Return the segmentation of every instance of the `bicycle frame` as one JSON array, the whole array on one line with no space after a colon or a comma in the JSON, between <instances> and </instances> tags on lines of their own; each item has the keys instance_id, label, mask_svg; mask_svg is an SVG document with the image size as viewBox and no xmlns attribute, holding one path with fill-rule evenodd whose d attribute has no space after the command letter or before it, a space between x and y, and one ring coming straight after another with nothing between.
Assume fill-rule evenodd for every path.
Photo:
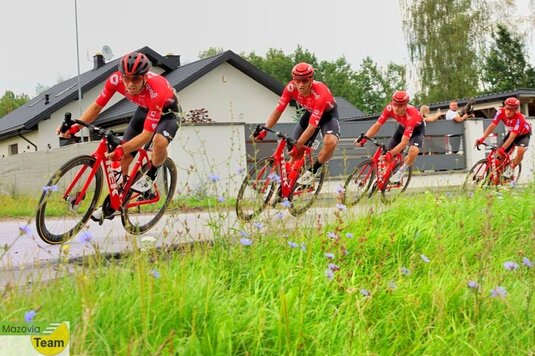
<instances>
[{"instance_id":1,"label":"bicycle frame","mask_svg":"<svg viewBox=\"0 0 535 356\"><path fill-rule=\"evenodd\" d=\"M490 181L495 185L499 185L501 180L501 176L505 168L511 163L510 154L506 152L505 156L502 158L498 153L498 146L493 146L490 153L486 156L487 162L487 168L489 176Z\"/></svg>"},{"instance_id":2,"label":"bicycle frame","mask_svg":"<svg viewBox=\"0 0 535 356\"><path fill-rule=\"evenodd\" d=\"M377 187L380 191L386 189L388 184L390 175L394 168L398 163L403 161L403 156L399 153L394 155L390 162L387 162L387 165L381 173L380 169L380 161L386 151L386 147L375 140L365 137L366 138L374 143L377 147L376 151L370 159L371 159L376 177Z\"/></svg>"},{"instance_id":3,"label":"bicycle frame","mask_svg":"<svg viewBox=\"0 0 535 356\"><path fill-rule=\"evenodd\" d=\"M276 167L280 177L281 191L281 197L287 198L291 195L297 181L298 176L301 169L305 163L305 159L309 158L312 164L312 148L308 146L303 146L304 151L300 158L293 160L295 162L287 161L284 152L285 148L287 147L288 141L292 142L294 140L283 133L264 128L275 134L280 138L279 142L273 155L272 156L275 161L275 167Z\"/></svg>"},{"instance_id":4,"label":"bicycle frame","mask_svg":"<svg viewBox=\"0 0 535 356\"><path fill-rule=\"evenodd\" d=\"M131 186L137 174L141 169L144 164L150 164L147 150L142 148L138 149L138 157L129 173L129 178L121 190L116 180L115 172L112 166L112 161L106 157L108 150L108 140L104 136L99 143L96 150L91 155L96 158L96 163L92 168L86 181L84 184L73 205L76 206L82 201L91 182L100 166L104 169L110 200L110 207L115 210L120 210L121 207L130 208L141 205L150 204L157 202L161 198L158 189L154 184L154 197L140 201L135 198L141 194L135 192L129 196L129 203L125 205L126 192L129 192ZM64 201L68 199L72 190L80 178L89 167L85 165L77 174L66 190L63 197ZM74 120L79 124L79 120Z\"/></svg>"}]
</instances>

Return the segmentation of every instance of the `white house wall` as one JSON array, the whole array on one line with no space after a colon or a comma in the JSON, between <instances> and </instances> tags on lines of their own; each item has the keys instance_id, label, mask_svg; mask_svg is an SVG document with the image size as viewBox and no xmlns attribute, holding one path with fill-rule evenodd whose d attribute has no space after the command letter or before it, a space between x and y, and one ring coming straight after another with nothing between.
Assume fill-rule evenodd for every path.
<instances>
[{"instance_id":1,"label":"white house wall","mask_svg":"<svg viewBox=\"0 0 535 356\"><path fill-rule=\"evenodd\" d=\"M9 157L9 146L17 143L18 150L18 154L29 152L36 152L35 147L29 143L25 140L18 136L4 140L0 146L0 158ZM38 136L36 132L32 132L24 135L26 139L35 144Z\"/></svg>"},{"instance_id":2,"label":"white house wall","mask_svg":"<svg viewBox=\"0 0 535 356\"><path fill-rule=\"evenodd\" d=\"M265 121L278 103L279 96L237 69L228 63L223 63L190 85L179 93L185 115L189 110L205 108L208 112L209 117L216 122L232 122L261 123ZM295 107L288 107L283 114L279 122L293 122L295 115Z\"/></svg>"}]
</instances>

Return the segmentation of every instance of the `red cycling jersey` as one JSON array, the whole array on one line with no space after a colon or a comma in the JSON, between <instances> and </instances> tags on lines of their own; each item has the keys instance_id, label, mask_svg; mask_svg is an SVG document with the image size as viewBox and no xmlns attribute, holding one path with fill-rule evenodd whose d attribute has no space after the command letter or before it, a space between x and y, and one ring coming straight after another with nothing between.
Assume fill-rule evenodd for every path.
<instances>
[{"instance_id":1,"label":"red cycling jersey","mask_svg":"<svg viewBox=\"0 0 535 356\"><path fill-rule=\"evenodd\" d=\"M96 101L99 106L104 107L109 101L115 92L119 92L129 100L141 107L145 108L148 112L144 124L144 130L154 132L162 114L162 110L169 104L175 101L175 93L167 80L160 75L150 72L147 75L144 86L139 94L133 95L126 94L126 89L122 79L123 75L119 70L108 78L102 91Z\"/></svg>"},{"instance_id":2,"label":"red cycling jersey","mask_svg":"<svg viewBox=\"0 0 535 356\"><path fill-rule=\"evenodd\" d=\"M381 125L385 123L388 118L394 118L404 129L403 136L411 137L415 127L422 124L423 120L420 113L418 109L411 105L407 105L406 111L404 115L399 116L394 113L392 105L386 106L381 115L377 120Z\"/></svg>"},{"instance_id":3,"label":"red cycling jersey","mask_svg":"<svg viewBox=\"0 0 535 356\"><path fill-rule=\"evenodd\" d=\"M300 95L293 81L290 81L284 89L277 106L276 110L282 113L292 99L294 100L311 113L309 124L315 127L318 127L319 122L324 112L330 111L335 106L335 100L327 86L323 83L317 81L313 81L311 87L311 93L307 96Z\"/></svg>"},{"instance_id":4,"label":"red cycling jersey","mask_svg":"<svg viewBox=\"0 0 535 356\"><path fill-rule=\"evenodd\" d=\"M505 112L505 108L500 108L497 112L495 116L492 121L492 124L498 125L500 121L503 121L505 126L508 131L516 135L525 135L531 133L531 126L529 122L525 119L524 115L519 112L515 112L513 116L509 118L506 117Z\"/></svg>"}]
</instances>

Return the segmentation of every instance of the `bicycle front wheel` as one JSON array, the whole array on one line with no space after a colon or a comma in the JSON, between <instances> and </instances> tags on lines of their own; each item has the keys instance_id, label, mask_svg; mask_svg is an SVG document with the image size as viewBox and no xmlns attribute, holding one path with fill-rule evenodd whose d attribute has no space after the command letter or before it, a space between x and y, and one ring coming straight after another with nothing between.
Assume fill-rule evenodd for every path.
<instances>
[{"instance_id":1,"label":"bicycle front wheel","mask_svg":"<svg viewBox=\"0 0 535 356\"><path fill-rule=\"evenodd\" d=\"M50 244L60 244L66 242L79 232L88 221L98 202L102 188L103 180L102 167L97 167L94 177L90 175L96 163L96 159L91 156L79 156L65 163L52 177L45 186L38 205L36 215L36 225L37 233L42 240Z\"/></svg>"},{"instance_id":2,"label":"bicycle front wheel","mask_svg":"<svg viewBox=\"0 0 535 356\"><path fill-rule=\"evenodd\" d=\"M405 171L399 182L393 182L392 178L402 166L404 162L399 162L394 168L390 176L387 184L385 189L381 191L382 196L381 197L383 202L386 204L392 203L394 201L406 190L409 184L412 177L412 166L405 170Z\"/></svg>"},{"instance_id":3,"label":"bicycle front wheel","mask_svg":"<svg viewBox=\"0 0 535 356\"><path fill-rule=\"evenodd\" d=\"M255 216L262 212L271 199L277 187L280 182L280 178L277 173L274 158L270 157L266 157L256 162L243 181L238 193L236 200L236 213L239 219L243 221L249 221Z\"/></svg>"},{"instance_id":4,"label":"bicycle front wheel","mask_svg":"<svg viewBox=\"0 0 535 356\"><path fill-rule=\"evenodd\" d=\"M463 190L470 192L489 183L487 178L489 171L487 165L487 159L482 159L475 163L474 165L470 170L464 182L463 186Z\"/></svg>"},{"instance_id":5,"label":"bicycle front wheel","mask_svg":"<svg viewBox=\"0 0 535 356\"><path fill-rule=\"evenodd\" d=\"M124 202L121 213L122 224L127 232L134 235L142 234L154 227L163 216L166 210L171 202L175 192L177 183L177 171L175 163L168 157L160 168L153 186L150 190L144 193L138 193L131 190L127 193ZM136 176L135 181L143 175L140 170Z\"/></svg>"},{"instance_id":6,"label":"bicycle front wheel","mask_svg":"<svg viewBox=\"0 0 535 356\"><path fill-rule=\"evenodd\" d=\"M293 190L289 198L291 205L289 208L290 215L296 216L300 215L306 212L312 205L316 199L320 192L326 175L326 166L324 163L321 167L319 176L317 176L312 184L308 185L301 185L296 182ZM300 175L302 175L305 171L309 169L305 164L301 170Z\"/></svg>"},{"instance_id":7,"label":"bicycle front wheel","mask_svg":"<svg viewBox=\"0 0 535 356\"><path fill-rule=\"evenodd\" d=\"M344 192L342 195L342 203L348 207L351 207L360 201L370 188L375 176L372 161L368 159L358 164L354 170L347 179L344 185Z\"/></svg>"}]
</instances>

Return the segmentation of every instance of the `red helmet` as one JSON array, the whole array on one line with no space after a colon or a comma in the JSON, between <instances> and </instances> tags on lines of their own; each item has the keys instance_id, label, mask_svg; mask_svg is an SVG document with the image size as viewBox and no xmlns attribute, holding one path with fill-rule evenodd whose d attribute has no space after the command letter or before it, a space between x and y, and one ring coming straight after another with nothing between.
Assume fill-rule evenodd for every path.
<instances>
[{"instance_id":1,"label":"red helmet","mask_svg":"<svg viewBox=\"0 0 535 356\"><path fill-rule=\"evenodd\" d=\"M125 75L134 76L139 75L143 75L147 74L151 67L151 63L147 57L143 53L137 52L131 52L123 57L119 62L118 69Z\"/></svg>"},{"instance_id":2,"label":"red helmet","mask_svg":"<svg viewBox=\"0 0 535 356\"><path fill-rule=\"evenodd\" d=\"M302 62L295 65L292 70L292 76L294 80L305 80L312 79L314 75L314 69L310 64L303 62Z\"/></svg>"},{"instance_id":3,"label":"red helmet","mask_svg":"<svg viewBox=\"0 0 535 356\"><path fill-rule=\"evenodd\" d=\"M396 91L392 96L392 101L395 103L401 104L403 105L408 103L410 98L408 93L405 91Z\"/></svg>"},{"instance_id":4,"label":"red helmet","mask_svg":"<svg viewBox=\"0 0 535 356\"><path fill-rule=\"evenodd\" d=\"M506 107L508 107L514 109L518 109L520 104L519 100L517 98L513 97L510 97L506 99L504 103Z\"/></svg>"}]
</instances>

